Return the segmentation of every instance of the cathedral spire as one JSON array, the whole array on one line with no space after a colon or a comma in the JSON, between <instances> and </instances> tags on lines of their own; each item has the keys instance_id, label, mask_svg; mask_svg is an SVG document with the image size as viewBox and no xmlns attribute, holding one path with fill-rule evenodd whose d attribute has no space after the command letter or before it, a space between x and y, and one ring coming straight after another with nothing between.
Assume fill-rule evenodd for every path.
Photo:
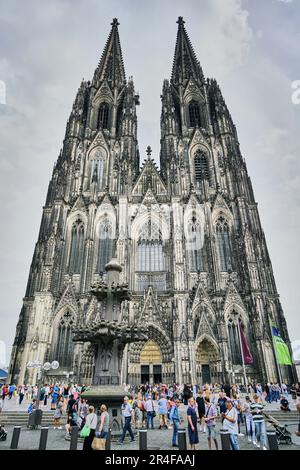
<instances>
[{"instance_id":1,"label":"cathedral spire","mask_svg":"<svg viewBox=\"0 0 300 470\"><path fill-rule=\"evenodd\" d=\"M194 51L193 47L187 33L184 25L185 23L183 17L179 17L177 22L178 28L175 50L172 72L171 81L175 84L183 83L188 80L192 77L196 80L203 81L204 77L202 69Z\"/></svg>"},{"instance_id":2,"label":"cathedral spire","mask_svg":"<svg viewBox=\"0 0 300 470\"><path fill-rule=\"evenodd\" d=\"M94 76L94 82L100 82L106 79L112 86L122 86L126 80L125 70L123 60L118 29L119 23L117 18L114 18L111 24L112 27L103 52Z\"/></svg>"}]
</instances>

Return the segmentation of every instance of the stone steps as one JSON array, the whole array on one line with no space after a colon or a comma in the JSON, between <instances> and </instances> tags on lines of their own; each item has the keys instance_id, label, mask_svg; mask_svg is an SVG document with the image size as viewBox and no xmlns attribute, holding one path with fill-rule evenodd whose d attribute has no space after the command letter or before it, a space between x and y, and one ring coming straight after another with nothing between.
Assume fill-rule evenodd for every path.
<instances>
[{"instance_id":1,"label":"stone steps","mask_svg":"<svg viewBox=\"0 0 300 470\"><path fill-rule=\"evenodd\" d=\"M0 423L4 426L15 426L13 425L27 426L29 416L27 412L19 411L3 411L0 416ZM43 411L42 420L42 426L47 426L53 424L53 411ZM61 423L64 424L66 423L66 414L62 418Z\"/></svg>"}]
</instances>

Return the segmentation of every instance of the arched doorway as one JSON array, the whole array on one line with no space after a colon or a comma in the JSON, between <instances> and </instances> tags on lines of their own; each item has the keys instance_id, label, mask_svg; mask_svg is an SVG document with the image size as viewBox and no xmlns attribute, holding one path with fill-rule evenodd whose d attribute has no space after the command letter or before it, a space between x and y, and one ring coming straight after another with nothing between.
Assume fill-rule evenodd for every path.
<instances>
[{"instance_id":1,"label":"arched doorway","mask_svg":"<svg viewBox=\"0 0 300 470\"><path fill-rule=\"evenodd\" d=\"M215 383L220 381L221 377L220 363L219 352L217 347L212 340L207 337L203 337L198 344L196 348L196 372L197 382L202 385L206 383Z\"/></svg>"},{"instance_id":2,"label":"arched doorway","mask_svg":"<svg viewBox=\"0 0 300 470\"><path fill-rule=\"evenodd\" d=\"M140 383L162 383L162 355L161 350L157 343L153 340L149 340L144 346L140 353L140 357L141 373L140 372L141 379Z\"/></svg>"}]
</instances>

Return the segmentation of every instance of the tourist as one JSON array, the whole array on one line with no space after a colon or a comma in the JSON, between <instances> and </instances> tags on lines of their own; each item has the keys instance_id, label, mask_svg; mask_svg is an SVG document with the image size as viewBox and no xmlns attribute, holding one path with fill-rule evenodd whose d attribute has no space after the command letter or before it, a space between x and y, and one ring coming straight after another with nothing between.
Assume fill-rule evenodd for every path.
<instances>
[{"instance_id":1,"label":"tourist","mask_svg":"<svg viewBox=\"0 0 300 470\"><path fill-rule=\"evenodd\" d=\"M62 418L63 404L63 397L60 397L60 395L57 399L56 408L53 416L54 420L54 429L62 429L60 422L61 418Z\"/></svg>"},{"instance_id":2,"label":"tourist","mask_svg":"<svg viewBox=\"0 0 300 470\"><path fill-rule=\"evenodd\" d=\"M72 415L74 411L77 412L78 410L78 408L76 400L75 400L73 395L70 395L70 397L67 406L67 412L68 416ZM52 393L52 398L53 396L53 391Z\"/></svg>"},{"instance_id":3,"label":"tourist","mask_svg":"<svg viewBox=\"0 0 300 470\"><path fill-rule=\"evenodd\" d=\"M167 417L168 409L168 402L164 394L162 396L158 401L158 409L160 424L159 429L162 429L164 426L166 430L167 429L168 429Z\"/></svg>"},{"instance_id":4,"label":"tourist","mask_svg":"<svg viewBox=\"0 0 300 470\"><path fill-rule=\"evenodd\" d=\"M147 429L151 428L154 429L154 418L156 413L155 412L154 403L152 399L150 394L149 394L145 403L144 402L144 407L147 413Z\"/></svg>"},{"instance_id":5,"label":"tourist","mask_svg":"<svg viewBox=\"0 0 300 470\"><path fill-rule=\"evenodd\" d=\"M255 440L254 445L260 449L260 442L261 440L263 450L267 450L266 435L265 424L263 412L263 406L261 398L255 393L253 397L254 401L250 406L250 410L253 417L254 426L255 430Z\"/></svg>"},{"instance_id":6,"label":"tourist","mask_svg":"<svg viewBox=\"0 0 300 470\"><path fill-rule=\"evenodd\" d=\"M196 397L196 402L198 410L198 414L200 426L200 433L202 430L202 420L203 422L203 433L207 432L206 431L206 423L204 418L205 414L205 400L204 400L202 387L199 387L198 394L197 399Z\"/></svg>"},{"instance_id":7,"label":"tourist","mask_svg":"<svg viewBox=\"0 0 300 470\"><path fill-rule=\"evenodd\" d=\"M11 400L11 399L16 388L16 387L14 384L10 384L8 391L8 399Z\"/></svg>"},{"instance_id":8,"label":"tourist","mask_svg":"<svg viewBox=\"0 0 300 470\"><path fill-rule=\"evenodd\" d=\"M217 404L219 408L219 413L220 411L221 416L226 413L227 409L226 405L227 399L224 392L220 392L219 394L219 398ZM222 421L223 423L223 419L222 417Z\"/></svg>"},{"instance_id":9,"label":"tourist","mask_svg":"<svg viewBox=\"0 0 300 470\"><path fill-rule=\"evenodd\" d=\"M109 429L109 416L106 405L102 404L100 408L101 413L100 418L99 426L98 430L99 436L101 439L106 439Z\"/></svg>"},{"instance_id":10,"label":"tourist","mask_svg":"<svg viewBox=\"0 0 300 470\"><path fill-rule=\"evenodd\" d=\"M60 393L60 392L57 382L52 389L51 398L52 396L51 403L51 410L55 410L56 409L56 405L57 399Z\"/></svg>"},{"instance_id":11,"label":"tourist","mask_svg":"<svg viewBox=\"0 0 300 470\"><path fill-rule=\"evenodd\" d=\"M81 420L80 428L82 429L85 424L87 415L88 415L88 409L89 407L87 403L86 399L81 398L78 404L78 414Z\"/></svg>"},{"instance_id":12,"label":"tourist","mask_svg":"<svg viewBox=\"0 0 300 470\"><path fill-rule=\"evenodd\" d=\"M284 395L281 395L280 406L281 411L288 412L286 411L291 411L289 407L289 403L287 399Z\"/></svg>"},{"instance_id":13,"label":"tourist","mask_svg":"<svg viewBox=\"0 0 300 470\"><path fill-rule=\"evenodd\" d=\"M238 433L238 413L231 400L227 400L226 403L226 409L227 409L226 413L222 413L223 421L223 429L229 432L229 436L232 450L240 450L240 449L237 437Z\"/></svg>"},{"instance_id":14,"label":"tourist","mask_svg":"<svg viewBox=\"0 0 300 470\"><path fill-rule=\"evenodd\" d=\"M98 419L93 406L90 406L88 410L88 414L86 418L86 421L85 426L90 429L89 435L84 438L83 447L83 451L88 451L92 450L92 447L91 447L93 440L94 439L97 426L97 423Z\"/></svg>"},{"instance_id":15,"label":"tourist","mask_svg":"<svg viewBox=\"0 0 300 470\"><path fill-rule=\"evenodd\" d=\"M143 424L143 401L141 398L141 396L139 392L133 404L134 416L135 423L135 427L136 429L140 429Z\"/></svg>"},{"instance_id":16,"label":"tourist","mask_svg":"<svg viewBox=\"0 0 300 470\"><path fill-rule=\"evenodd\" d=\"M193 397L191 397L188 402L187 414L188 424L188 430L190 446L191 450L196 450L196 446L199 442L197 424L197 406Z\"/></svg>"},{"instance_id":17,"label":"tourist","mask_svg":"<svg viewBox=\"0 0 300 470\"><path fill-rule=\"evenodd\" d=\"M18 391L19 399L19 405L21 405L23 401L25 393L25 389L24 385L21 385L19 388L19 393Z\"/></svg>"},{"instance_id":18,"label":"tourist","mask_svg":"<svg viewBox=\"0 0 300 470\"><path fill-rule=\"evenodd\" d=\"M214 440L214 445L215 443L216 450L218 450L218 445L216 431L216 425L217 411L216 406L212 403L210 401L206 396L205 401L205 415L204 419L206 423L206 429L208 444L209 450L211 450L211 440Z\"/></svg>"},{"instance_id":19,"label":"tourist","mask_svg":"<svg viewBox=\"0 0 300 470\"><path fill-rule=\"evenodd\" d=\"M131 425L131 421L134 422L134 415L132 407L129 403L129 398L125 395L124 400L122 407L123 427L123 431L121 439L119 440L119 444L123 444L126 434L127 430L131 438L131 442L135 441Z\"/></svg>"},{"instance_id":20,"label":"tourist","mask_svg":"<svg viewBox=\"0 0 300 470\"><path fill-rule=\"evenodd\" d=\"M171 402L170 416L170 420L173 426L172 446L174 447L178 447L177 439L178 435L178 431L181 420L181 418L179 412L180 400L176 398L175 402Z\"/></svg>"},{"instance_id":21,"label":"tourist","mask_svg":"<svg viewBox=\"0 0 300 470\"><path fill-rule=\"evenodd\" d=\"M255 441L255 432L253 418L251 412L250 413L251 400L249 396L245 396L245 402L242 408L242 410L245 416L246 433L248 438L248 442L253 442L254 445Z\"/></svg>"}]
</instances>

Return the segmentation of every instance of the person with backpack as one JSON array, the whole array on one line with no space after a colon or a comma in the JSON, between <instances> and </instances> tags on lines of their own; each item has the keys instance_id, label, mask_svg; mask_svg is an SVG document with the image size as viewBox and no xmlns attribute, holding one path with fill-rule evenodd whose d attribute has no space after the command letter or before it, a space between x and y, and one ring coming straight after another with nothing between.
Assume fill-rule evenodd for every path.
<instances>
[{"instance_id":1,"label":"person with backpack","mask_svg":"<svg viewBox=\"0 0 300 470\"><path fill-rule=\"evenodd\" d=\"M154 406L154 403L151 394L149 394L145 403L144 402L144 407L147 413L147 429L151 428L154 429L154 418L156 414Z\"/></svg>"}]
</instances>

